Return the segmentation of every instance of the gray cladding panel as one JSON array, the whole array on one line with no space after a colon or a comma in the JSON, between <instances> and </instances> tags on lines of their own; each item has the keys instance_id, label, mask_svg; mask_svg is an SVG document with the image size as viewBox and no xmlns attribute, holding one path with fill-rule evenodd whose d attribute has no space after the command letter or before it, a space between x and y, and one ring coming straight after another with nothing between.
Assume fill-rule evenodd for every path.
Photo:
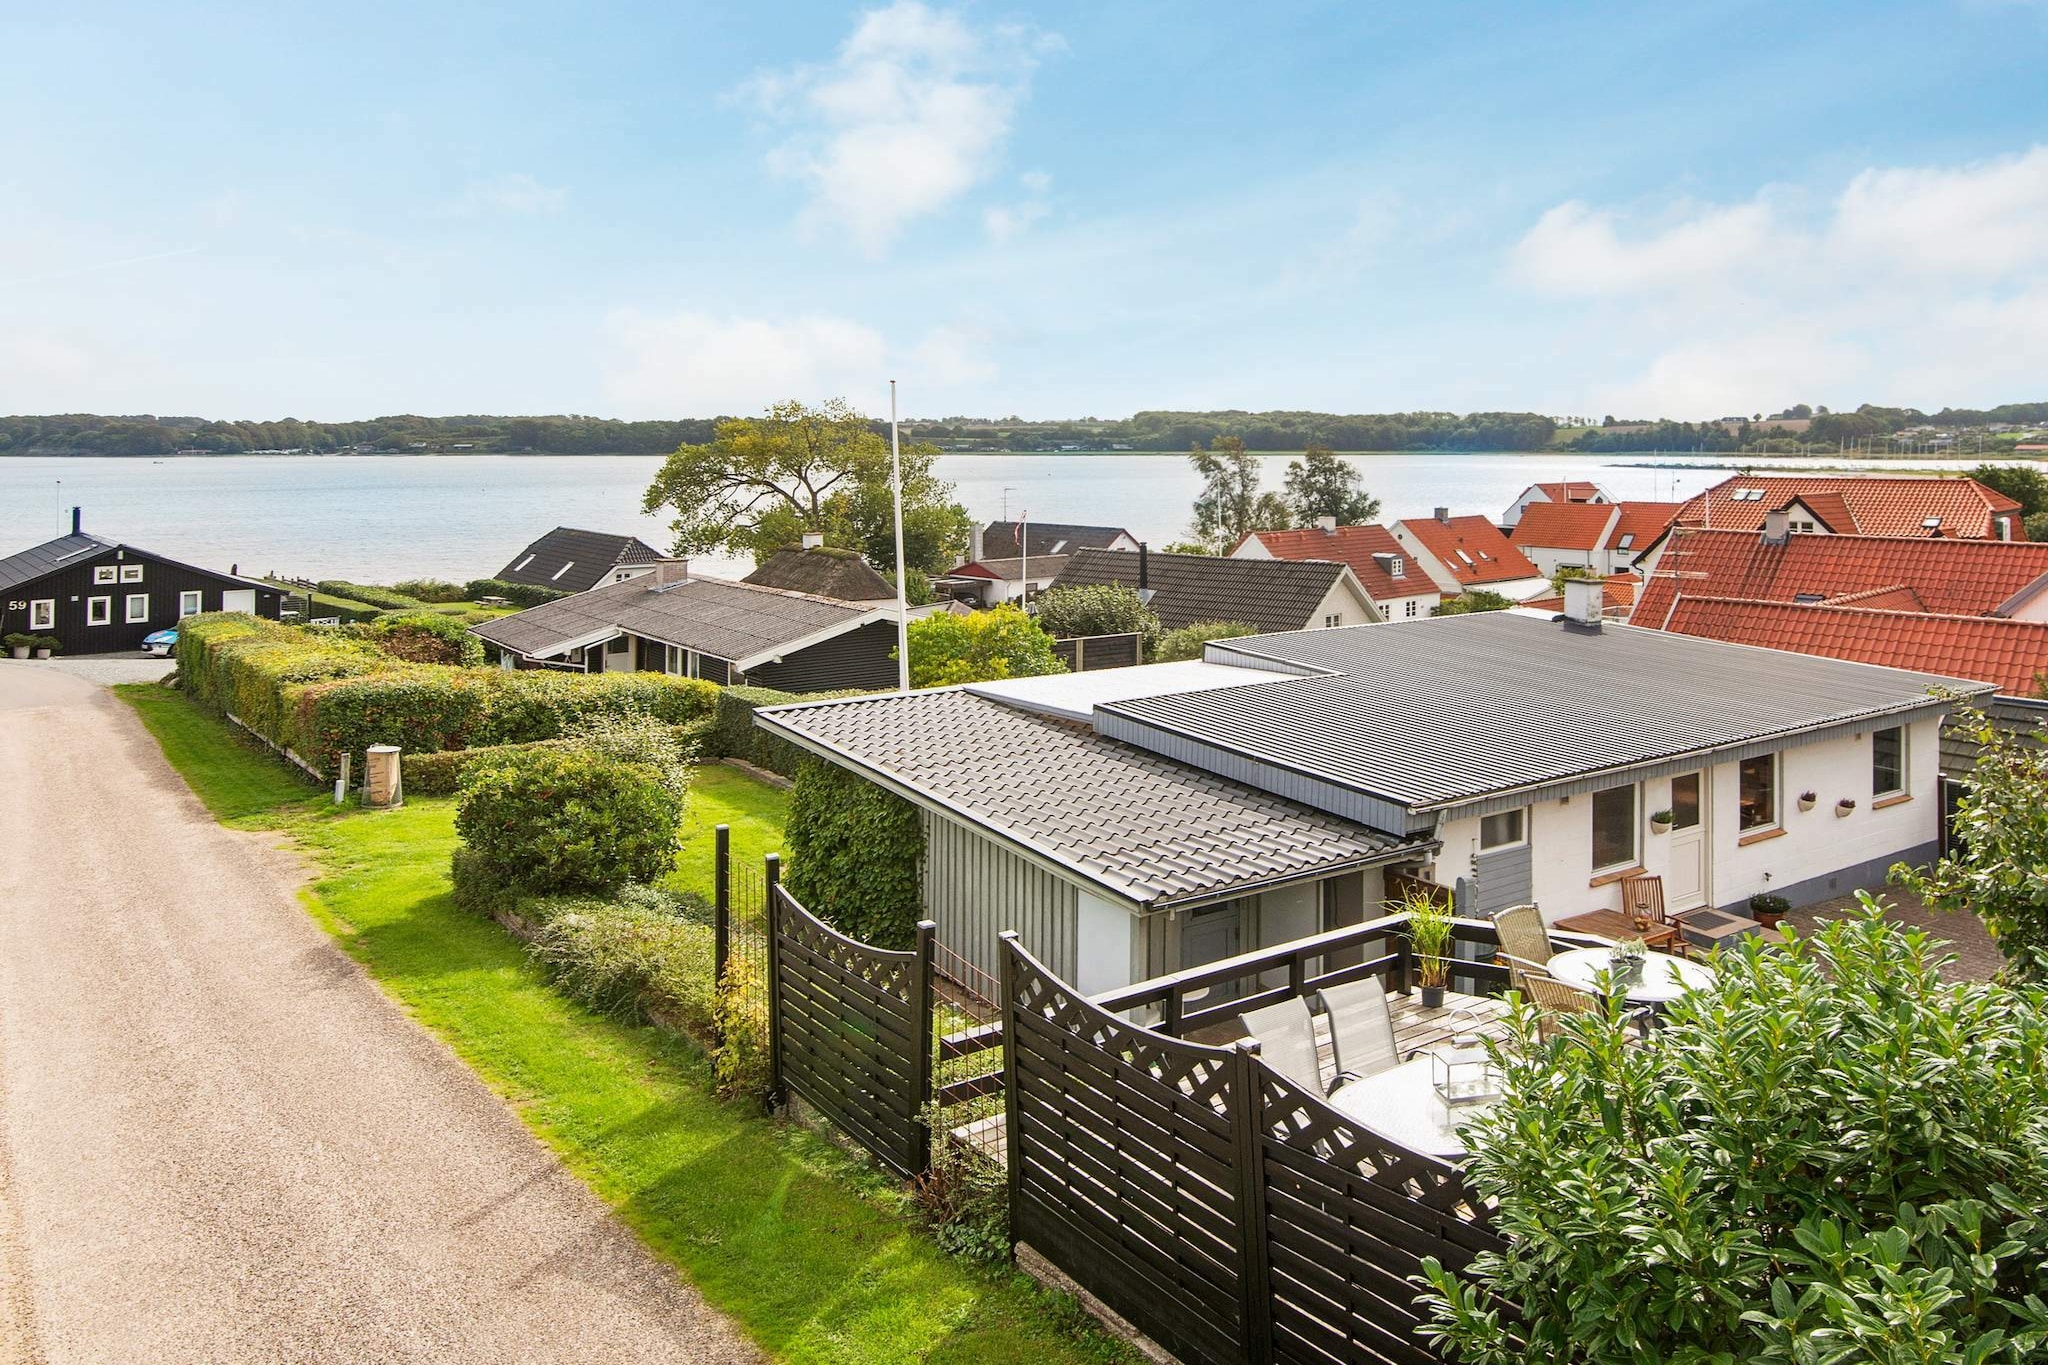
<instances>
[{"instance_id":1,"label":"gray cladding panel","mask_svg":"<svg viewBox=\"0 0 2048 1365\"><path fill-rule=\"evenodd\" d=\"M1025 948L1063 979L1073 979L1077 954L1078 888L981 836L970 827L927 810L922 813L927 845L924 880L925 913L938 925L938 942L994 977L1000 972L999 933L1015 928Z\"/></svg>"},{"instance_id":2,"label":"gray cladding panel","mask_svg":"<svg viewBox=\"0 0 2048 1365\"><path fill-rule=\"evenodd\" d=\"M1490 915L1509 907L1528 903L1533 900L1532 851L1530 844L1525 842L1516 846L1480 853L1475 855L1471 905L1472 913Z\"/></svg>"}]
</instances>

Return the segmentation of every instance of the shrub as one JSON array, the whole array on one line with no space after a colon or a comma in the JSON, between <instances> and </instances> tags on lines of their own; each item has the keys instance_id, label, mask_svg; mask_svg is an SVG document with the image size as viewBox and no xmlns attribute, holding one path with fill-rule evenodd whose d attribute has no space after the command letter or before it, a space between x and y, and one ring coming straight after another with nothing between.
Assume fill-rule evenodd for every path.
<instances>
[{"instance_id":1,"label":"shrub","mask_svg":"<svg viewBox=\"0 0 2048 1365\"><path fill-rule=\"evenodd\" d=\"M458 791L462 775L475 765L502 757L512 750L530 747L563 747L569 740L535 741L532 745L501 745L467 749L426 752L404 752L401 757L404 788L409 795L428 796L451 795Z\"/></svg>"},{"instance_id":2,"label":"shrub","mask_svg":"<svg viewBox=\"0 0 2048 1365\"><path fill-rule=\"evenodd\" d=\"M541 923L528 949L565 993L600 1011L631 1022L664 1021L684 1028L709 1043L714 1028L713 931L707 923L684 918L654 905L556 899L544 904L531 902Z\"/></svg>"},{"instance_id":3,"label":"shrub","mask_svg":"<svg viewBox=\"0 0 2048 1365\"><path fill-rule=\"evenodd\" d=\"M1484 589L1469 589L1459 595L1442 600L1431 612L1431 616L1446 616L1507 610L1515 605L1514 601L1499 593Z\"/></svg>"},{"instance_id":4,"label":"shrub","mask_svg":"<svg viewBox=\"0 0 2048 1365\"><path fill-rule=\"evenodd\" d=\"M464 602L469 599L464 586L444 581L428 579L405 580L393 585L393 592L417 601L431 604Z\"/></svg>"},{"instance_id":5,"label":"shrub","mask_svg":"<svg viewBox=\"0 0 2048 1365\"><path fill-rule=\"evenodd\" d=\"M523 608L529 608L573 595L567 591L494 579L480 579L468 582L463 588L464 600L475 601L485 597L498 597Z\"/></svg>"},{"instance_id":6,"label":"shrub","mask_svg":"<svg viewBox=\"0 0 2048 1365\"><path fill-rule=\"evenodd\" d=\"M1559 1019L1557 1039L1543 1043L1534 1011L1516 1006L1510 1043L1497 1050L1505 1098L1470 1122L1468 1176L1495 1209L1506 1249L1482 1254L1460 1275L1426 1262L1437 1340L1445 1355L1482 1365L1529 1361L1616 1365L1644 1362L2022 1362L2048 1351L2048 1315L2040 1274L2048 1246L2048 1000L2040 992L1982 983L1944 984L1929 936L1885 921L1866 893L1862 914L1828 924L1816 937L1719 954L1717 985L1673 1003L1662 1026L1641 1039L1617 998L1604 1011ZM1520 1310L1511 1324L1494 1310L1502 1300Z\"/></svg>"},{"instance_id":7,"label":"shrub","mask_svg":"<svg viewBox=\"0 0 2048 1365\"><path fill-rule=\"evenodd\" d=\"M1157 615L1144 605L1134 590L1122 584L1093 584L1051 588L1038 596L1035 605L1035 618L1042 629L1057 638L1135 633L1142 637L1148 650L1155 646L1162 626Z\"/></svg>"},{"instance_id":8,"label":"shrub","mask_svg":"<svg viewBox=\"0 0 2048 1365\"><path fill-rule=\"evenodd\" d=\"M911 948L921 904L920 886L925 840L918 810L908 802L839 766L806 756L797 770L786 826L789 853L788 889L805 907L847 935L886 949Z\"/></svg>"},{"instance_id":9,"label":"shrub","mask_svg":"<svg viewBox=\"0 0 2048 1365\"><path fill-rule=\"evenodd\" d=\"M1051 637L1014 605L1008 604L963 616L937 612L908 623L911 686L920 688L1066 672L1066 665L1053 653Z\"/></svg>"},{"instance_id":10,"label":"shrub","mask_svg":"<svg viewBox=\"0 0 2048 1365\"><path fill-rule=\"evenodd\" d=\"M423 605L421 601L390 589L372 585L357 584L343 580L323 580L316 584L317 590L323 594L388 609L414 609Z\"/></svg>"},{"instance_id":11,"label":"shrub","mask_svg":"<svg viewBox=\"0 0 2048 1365\"><path fill-rule=\"evenodd\" d=\"M736 758L786 777L793 777L806 751L765 731L753 723L756 709L807 701L863 694L856 690L799 694L758 687L737 686L721 689L716 698L714 718L707 734L704 751L707 756Z\"/></svg>"},{"instance_id":12,"label":"shrub","mask_svg":"<svg viewBox=\"0 0 2048 1365\"><path fill-rule=\"evenodd\" d=\"M929 1169L913 1183L912 1198L917 1214L942 1250L969 1260L992 1263L1009 1260L1012 1248L1008 1233L1008 1191L1005 1167L980 1151L945 1136L945 1117L934 1105L925 1114L934 1134Z\"/></svg>"},{"instance_id":13,"label":"shrub","mask_svg":"<svg viewBox=\"0 0 2048 1365\"><path fill-rule=\"evenodd\" d=\"M458 907L484 918L492 918L515 911L521 903L517 890L498 879L479 856L466 847L458 846L451 856L450 873L452 887L451 898Z\"/></svg>"},{"instance_id":14,"label":"shrub","mask_svg":"<svg viewBox=\"0 0 2048 1365\"><path fill-rule=\"evenodd\" d=\"M730 957L714 1003L714 1030L718 1042L713 1054L713 1069L718 1097L729 1100L745 1100L765 1110L772 1081L769 1055L767 989L761 970L749 958Z\"/></svg>"},{"instance_id":15,"label":"shrub","mask_svg":"<svg viewBox=\"0 0 2048 1365\"><path fill-rule=\"evenodd\" d=\"M476 667L483 663L483 641L470 633L462 621L450 615L413 611L379 617L369 628L371 640L391 656L410 662Z\"/></svg>"},{"instance_id":16,"label":"shrub","mask_svg":"<svg viewBox=\"0 0 2048 1365\"><path fill-rule=\"evenodd\" d=\"M462 778L456 831L475 857L474 870L502 884L534 892L610 892L629 882L651 882L671 869L677 852L683 801L653 768L574 747L518 749L470 769Z\"/></svg>"},{"instance_id":17,"label":"shrub","mask_svg":"<svg viewBox=\"0 0 2048 1365\"><path fill-rule=\"evenodd\" d=\"M1209 641L1249 636L1257 633L1254 627L1241 622L1200 622L1164 633L1153 656L1155 662L1201 660L1205 646Z\"/></svg>"}]
</instances>

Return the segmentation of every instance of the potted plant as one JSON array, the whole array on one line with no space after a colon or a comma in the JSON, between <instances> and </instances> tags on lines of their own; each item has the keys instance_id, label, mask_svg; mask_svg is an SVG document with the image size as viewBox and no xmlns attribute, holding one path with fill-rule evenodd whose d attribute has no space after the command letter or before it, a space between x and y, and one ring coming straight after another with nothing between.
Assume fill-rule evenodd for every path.
<instances>
[{"instance_id":1,"label":"potted plant","mask_svg":"<svg viewBox=\"0 0 2048 1365\"><path fill-rule=\"evenodd\" d=\"M1658 835L1669 833L1674 824L1674 811L1666 809L1651 814L1650 819L1651 830Z\"/></svg>"},{"instance_id":2,"label":"potted plant","mask_svg":"<svg viewBox=\"0 0 2048 1365\"><path fill-rule=\"evenodd\" d=\"M54 651L62 648L62 641L56 637L50 636L39 636L34 639L34 645L35 657L42 659L50 658Z\"/></svg>"},{"instance_id":3,"label":"potted plant","mask_svg":"<svg viewBox=\"0 0 2048 1365\"><path fill-rule=\"evenodd\" d=\"M1404 907L1407 916L1410 946L1415 960L1417 982L1421 989L1421 1002L1425 1009L1441 1008L1448 983L1453 929L1453 917L1450 909L1426 894L1416 893L1409 897Z\"/></svg>"},{"instance_id":4,"label":"potted plant","mask_svg":"<svg viewBox=\"0 0 2048 1365\"><path fill-rule=\"evenodd\" d=\"M1773 893L1758 893L1749 898L1748 905L1750 916L1767 930L1776 930L1791 908L1789 900L1784 896Z\"/></svg>"},{"instance_id":5,"label":"potted plant","mask_svg":"<svg viewBox=\"0 0 2048 1365\"><path fill-rule=\"evenodd\" d=\"M1801 793L1798 798L1798 806L1801 811L1811 811L1817 803L1817 795L1814 791L1808 790Z\"/></svg>"},{"instance_id":6,"label":"potted plant","mask_svg":"<svg viewBox=\"0 0 2048 1365\"><path fill-rule=\"evenodd\" d=\"M1619 941L1611 949L1609 955L1609 968L1614 984L1625 987L1632 985L1639 981L1644 970L1648 951L1646 943L1639 937Z\"/></svg>"},{"instance_id":7,"label":"potted plant","mask_svg":"<svg viewBox=\"0 0 2048 1365\"><path fill-rule=\"evenodd\" d=\"M1838 818L1847 818L1856 808L1857 804L1855 800L1848 798L1842 798L1836 803L1835 813Z\"/></svg>"},{"instance_id":8,"label":"potted plant","mask_svg":"<svg viewBox=\"0 0 2048 1365\"><path fill-rule=\"evenodd\" d=\"M36 641L37 637L23 633L9 633L2 641L15 659L25 659L29 657L30 651Z\"/></svg>"}]
</instances>

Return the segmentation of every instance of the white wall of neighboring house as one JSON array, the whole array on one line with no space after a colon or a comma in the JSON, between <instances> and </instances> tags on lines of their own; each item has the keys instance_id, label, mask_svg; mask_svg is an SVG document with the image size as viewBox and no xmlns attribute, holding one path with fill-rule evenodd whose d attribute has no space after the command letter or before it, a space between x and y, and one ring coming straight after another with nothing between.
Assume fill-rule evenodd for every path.
<instances>
[{"instance_id":1,"label":"white wall of neighboring house","mask_svg":"<svg viewBox=\"0 0 2048 1365\"><path fill-rule=\"evenodd\" d=\"M1306 623L1307 628L1319 628L1327 626L1350 626L1375 623L1385 619L1373 601L1364 593L1355 576L1347 570L1332 585Z\"/></svg>"},{"instance_id":2,"label":"white wall of neighboring house","mask_svg":"<svg viewBox=\"0 0 2048 1365\"><path fill-rule=\"evenodd\" d=\"M1532 502L1547 502L1551 500L1539 487L1532 485L1524 490L1505 511L1499 524L1503 527L1511 530L1518 524L1524 509ZM1610 500L1602 493L1597 492L1591 501L1595 503L1606 503Z\"/></svg>"},{"instance_id":3,"label":"white wall of neighboring house","mask_svg":"<svg viewBox=\"0 0 2048 1365\"><path fill-rule=\"evenodd\" d=\"M1442 601L1443 594L1432 586L1427 592L1384 600L1375 600L1374 604L1386 622L1398 622L1403 620L1427 618L1435 607Z\"/></svg>"},{"instance_id":4,"label":"white wall of neighboring house","mask_svg":"<svg viewBox=\"0 0 2048 1365\"><path fill-rule=\"evenodd\" d=\"M1780 751L1776 832L1739 830L1737 763L1711 764L1705 798L1710 904L1740 908L1752 894L1768 891L1790 895L1797 905L1881 883L1883 866L1924 849L1939 837L1938 724L1930 718L1907 726L1907 799L1879 807L1873 796L1870 733L1833 736ZM1579 793L1566 799L1542 798L1528 806L1532 896L1548 921L1593 909L1620 909L1619 877L1595 874L1592 864L1592 795ZM1640 868L1673 884L1673 835L1652 833L1648 816L1672 806L1670 776L1637 783L1637 849ZM1435 879L1447 885L1471 876L1481 828L1478 816L1460 816L1439 827L1444 849L1436 857ZM1819 798L1812 811L1800 811L1796 798L1809 789ZM1844 796L1858 803L1853 813L1838 819L1834 805Z\"/></svg>"},{"instance_id":5,"label":"white wall of neighboring house","mask_svg":"<svg viewBox=\"0 0 2048 1365\"><path fill-rule=\"evenodd\" d=\"M1139 920L1129 910L1083 889L1077 897L1076 974L1075 987L1085 994L1097 994L1142 979L1145 973Z\"/></svg>"}]
</instances>

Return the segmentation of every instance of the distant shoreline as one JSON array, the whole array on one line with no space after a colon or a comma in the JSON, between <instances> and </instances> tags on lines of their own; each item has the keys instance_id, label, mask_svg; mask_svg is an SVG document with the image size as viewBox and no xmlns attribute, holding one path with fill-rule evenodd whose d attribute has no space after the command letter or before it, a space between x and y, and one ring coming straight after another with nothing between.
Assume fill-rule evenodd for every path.
<instances>
[{"instance_id":1,"label":"distant shoreline","mask_svg":"<svg viewBox=\"0 0 2048 1365\"><path fill-rule=\"evenodd\" d=\"M1615 467L1658 469L1741 469L1777 461L1826 459L1829 455L1772 453L1747 456L1728 452L1705 452L1693 457L1674 452L1580 451L1564 448L1512 451L1430 448L1394 450L1346 450L1333 452L1346 457L1432 457L1526 459L1533 458L1596 461ZM319 460L324 459L613 458L664 459L667 454L644 452L456 451L199 452L147 453L0 451L0 459L106 459L160 462L171 460L265 459ZM2006 461L2048 463L2031 457L1988 452L1979 457L1944 454L1896 454L1850 457L1843 463L1801 466L1813 472L1867 468L1865 461L1908 462L1934 469L1967 469L1977 463ZM1186 451L1104 450L1040 451L942 451L944 457L964 459L1135 457L1185 459ZM1261 458L1299 458L1301 450L1254 450L1246 453Z\"/></svg>"}]
</instances>

